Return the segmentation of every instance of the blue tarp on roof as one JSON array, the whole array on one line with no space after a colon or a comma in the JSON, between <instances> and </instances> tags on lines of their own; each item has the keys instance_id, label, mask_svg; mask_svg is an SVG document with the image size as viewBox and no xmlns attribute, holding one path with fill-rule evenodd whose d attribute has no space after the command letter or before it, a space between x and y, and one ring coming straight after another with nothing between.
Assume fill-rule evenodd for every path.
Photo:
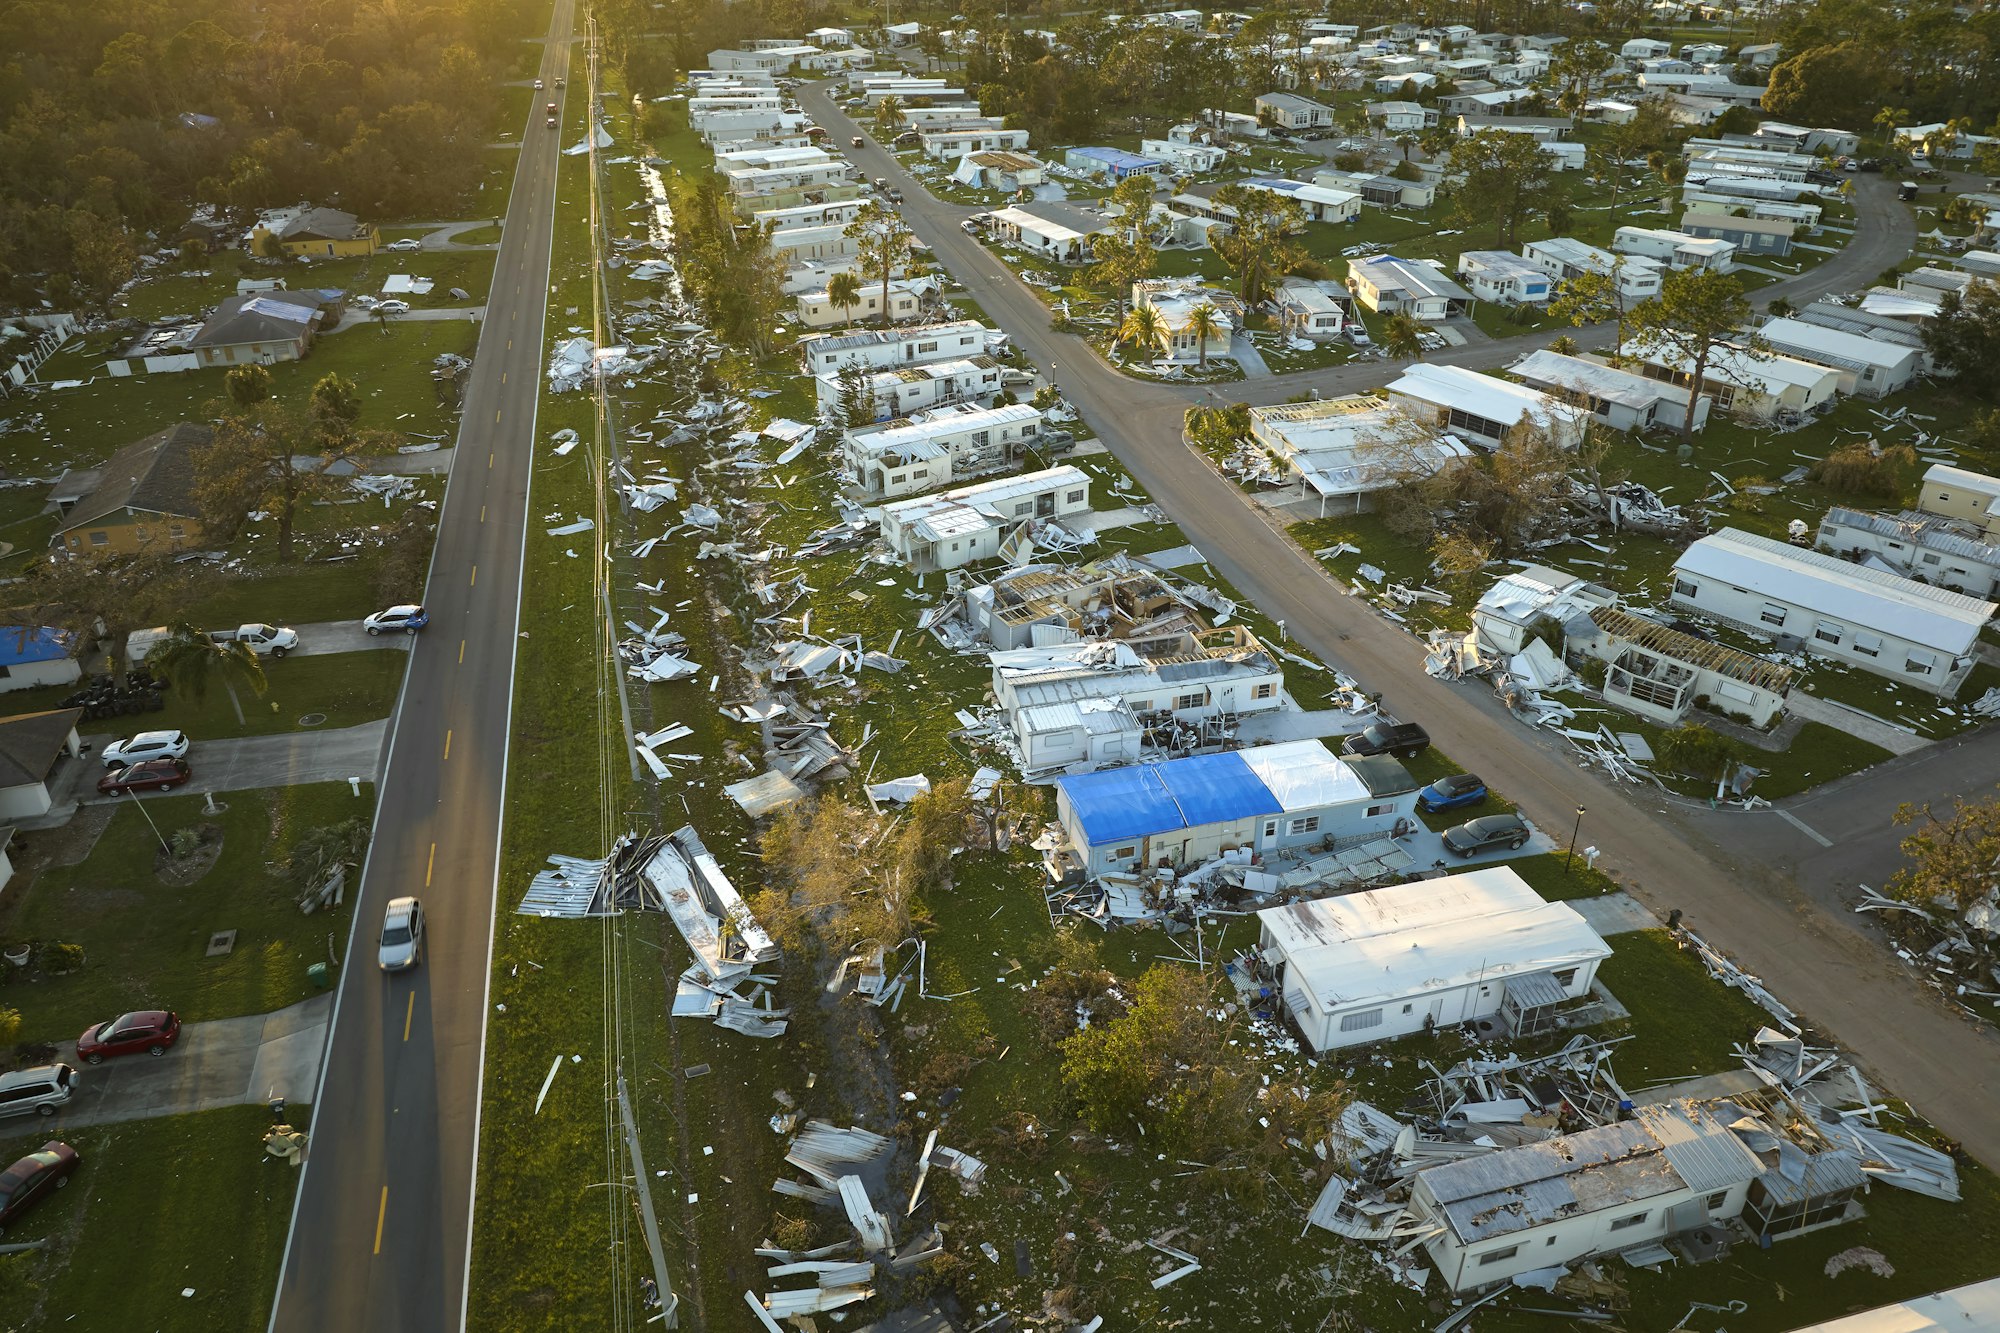
<instances>
[{"instance_id":1,"label":"blue tarp on roof","mask_svg":"<svg viewBox=\"0 0 2000 1333\"><path fill-rule=\"evenodd\" d=\"M1074 148L1069 152L1094 160L1104 162L1115 170L1131 171L1166 166L1163 161L1111 147L1092 146Z\"/></svg>"},{"instance_id":2,"label":"blue tarp on roof","mask_svg":"<svg viewBox=\"0 0 2000 1333\"><path fill-rule=\"evenodd\" d=\"M1237 752L1227 752L1175 759L1159 766L1159 775L1178 805L1189 828L1278 813L1284 808Z\"/></svg>"},{"instance_id":3,"label":"blue tarp on roof","mask_svg":"<svg viewBox=\"0 0 2000 1333\"><path fill-rule=\"evenodd\" d=\"M1182 829L1279 813L1282 805L1237 753L1232 752L1188 757L1154 765L1142 765L1059 779L1057 784L1075 812L1088 845L1099 846L1163 834Z\"/></svg>"},{"instance_id":4,"label":"blue tarp on roof","mask_svg":"<svg viewBox=\"0 0 2000 1333\"><path fill-rule=\"evenodd\" d=\"M54 628L43 627L24 635L23 628L16 626L0 626L0 666L14 666L62 659L68 655L66 636Z\"/></svg>"},{"instance_id":5,"label":"blue tarp on roof","mask_svg":"<svg viewBox=\"0 0 2000 1333\"><path fill-rule=\"evenodd\" d=\"M1058 779L1058 787L1069 800L1091 845L1107 844L1156 835L1186 827L1180 808L1158 776L1160 765L1141 765Z\"/></svg>"}]
</instances>

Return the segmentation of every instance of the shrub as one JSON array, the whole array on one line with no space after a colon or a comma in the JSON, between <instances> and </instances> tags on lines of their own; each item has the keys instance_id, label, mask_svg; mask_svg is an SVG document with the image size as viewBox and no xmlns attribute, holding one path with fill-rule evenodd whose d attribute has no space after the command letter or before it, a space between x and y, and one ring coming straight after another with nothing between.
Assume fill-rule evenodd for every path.
<instances>
[{"instance_id":1,"label":"shrub","mask_svg":"<svg viewBox=\"0 0 2000 1333\"><path fill-rule=\"evenodd\" d=\"M34 962L44 972L50 975L66 975L81 970L85 962L85 953L81 945L51 942L38 945Z\"/></svg>"}]
</instances>

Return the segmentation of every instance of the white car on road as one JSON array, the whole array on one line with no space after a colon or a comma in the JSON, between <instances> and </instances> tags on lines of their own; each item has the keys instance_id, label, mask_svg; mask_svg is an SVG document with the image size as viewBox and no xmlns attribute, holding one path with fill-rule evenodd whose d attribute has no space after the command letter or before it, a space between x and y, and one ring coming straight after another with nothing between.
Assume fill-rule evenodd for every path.
<instances>
[{"instance_id":1,"label":"white car on road","mask_svg":"<svg viewBox=\"0 0 2000 1333\"><path fill-rule=\"evenodd\" d=\"M386 909L384 924L378 943L378 964L384 972L406 971L416 966L421 957L424 939L424 915L418 898L406 896L392 899Z\"/></svg>"},{"instance_id":2,"label":"white car on road","mask_svg":"<svg viewBox=\"0 0 2000 1333\"><path fill-rule=\"evenodd\" d=\"M184 759L189 752L190 741L183 732L176 730L141 732L128 739L113 742L105 747L101 756L104 766L108 769L118 768L154 759Z\"/></svg>"},{"instance_id":3,"label":"white car on road","mask_svg":"<svg viewBox=\"0 0 2000 1333\"><path fill-rule=\"evenodd\" d=\"M384 248L390 251L405 252L417 251L421 249L421 241L416 238L404 237L387 244Z\"/></svg>"}]
</instances>

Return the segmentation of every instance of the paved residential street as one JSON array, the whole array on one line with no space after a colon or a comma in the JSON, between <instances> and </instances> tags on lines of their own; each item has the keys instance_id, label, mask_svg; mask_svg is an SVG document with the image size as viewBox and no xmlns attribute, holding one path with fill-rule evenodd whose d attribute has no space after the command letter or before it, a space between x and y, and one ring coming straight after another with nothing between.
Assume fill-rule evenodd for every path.
<instances>
[{"instance_id":1,"label":"paved residential street","mask_svg":"<svg viewBox=\"0 0 2000 1333\"><path fill-rule=\"evenodd\" d=\"M1181 442L1179 418L1202 392L1145 383L1110 370L1080 339L1052 332L1046 307L956 223L971 210L936 202L872 138L850 154L866 177L884 176L906 192L905 220L1033 363L1043 368L1149 494L1232 583L1313 652L1357 677L1399 717L1421 720L1441 749L1506 794L1543 828L1566 827L1585 807L1584 840L1603 849L1600 865L1657 914L1680 907L1690 925L1763 978L1774 991L1850 1048L1875 1075L1984 1162L2000 1165L2000 1039L1950 1011L1904 973L1892 955L1828 905L1837 885L1871 863L1864 857L1802 855L1792 826L1774 813L1708 818L1652 791L1610 787L1572 763L1548 736L1514 721L1486 686L1440 684L1421 671L1419 644L1340 589L1320 565L1297 549L1260 507ZM1862 222L1849 249L1803 276L1760 290L1759 300L1856 289L1911 251L1915 229L1886 179L1864 178L1856 189ZM1991 780L1990 750L1981 780L1947 762L1929 766L1929 751L1858 778L1849 831L1883 825L1897 802L1976 790ZM1217 394L1273 403L1314 388L1324 396L1382 385L1401 372L1397 364L1375 361L1217 388ZM1554 339L1554 332L1453 349L1436 360L1493 367ZM803 107L840 142L860 129L816 86L801 92ZM1578 341L1602 345L1609 333L1588 329Z\"/></svg>"},{"instance_id":2,"label":"paved residential street","mask_svg":"<svg viewBox=\"0 0 2000 1333\"><path fill-rule=\"evenodd\" d=\"M81 1069L80 1089L67 1108L48 1122L54 1131L264 1102L277 1095L300 1105L314 1101L332 996L322 994L275 1012L184 1025L178 1043L162 1057L123 1056L93 1067L77 1061L73 1042L65 1044L58 1058ZM255 1145L245 1143L242 1151L253 1151Z\"/></svg>"},{"instance_id":3,"label":"paved residential street","mask_svg":"<svg viewBox=\"0 0 2000 1333\"><path fill-rule=\"evenodd\" d=\"M272 1333L432 1333L461 1326L465 1307L486 1005L527 498L542 362L559 144L535 106L523 128L524 141L478 348L467 384L426 600L432 624L411 646L409 671L388 746L371 849L355 896L354 935L342 970L309 1147L271 1324ZM422 897L428 922L425 954L414 972L390 977L375 967L374 946L386 902L405 893ZM553 83L571 74L572 2L558 0L538 73L552 85L549 98L576 108Z\"/></svg>"}]
</instances>

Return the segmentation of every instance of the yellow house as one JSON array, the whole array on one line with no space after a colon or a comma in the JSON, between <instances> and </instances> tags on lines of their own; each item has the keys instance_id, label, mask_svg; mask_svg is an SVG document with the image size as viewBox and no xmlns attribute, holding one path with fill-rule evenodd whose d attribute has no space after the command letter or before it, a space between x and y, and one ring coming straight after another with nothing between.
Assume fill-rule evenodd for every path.
<instances>
[{"instance_id":1,"label":"yellow house","mask_svg":"<svg viewBox=\"0 0 2000 1333\"><path fill-rule=\"evenodd\" d=\"M361 222L354 215L328 208L308 208L280 222L275 229L266 221L260 221L249 235L252 251L260 251L268 240L273 238L286 253L295 257L321 258L332 257L363 257L375 254L381 244L379 230L374 224Z\"/></svg>"},{"instance_id":2,"label":"yellow house","mask_svg":"<svg viewBox=\"0 0 2000 1333\"><path fill-rule=\"evenodd\" d=\"M149 551L192 549L200 543L203 534L194 503L195 452L212 441L213 432L206 424L182 423L118 450L96 474L69 474L59 481L52 498L61 515L52 545L75 556L126 555Z\"/></svg>"}]
</instances>

